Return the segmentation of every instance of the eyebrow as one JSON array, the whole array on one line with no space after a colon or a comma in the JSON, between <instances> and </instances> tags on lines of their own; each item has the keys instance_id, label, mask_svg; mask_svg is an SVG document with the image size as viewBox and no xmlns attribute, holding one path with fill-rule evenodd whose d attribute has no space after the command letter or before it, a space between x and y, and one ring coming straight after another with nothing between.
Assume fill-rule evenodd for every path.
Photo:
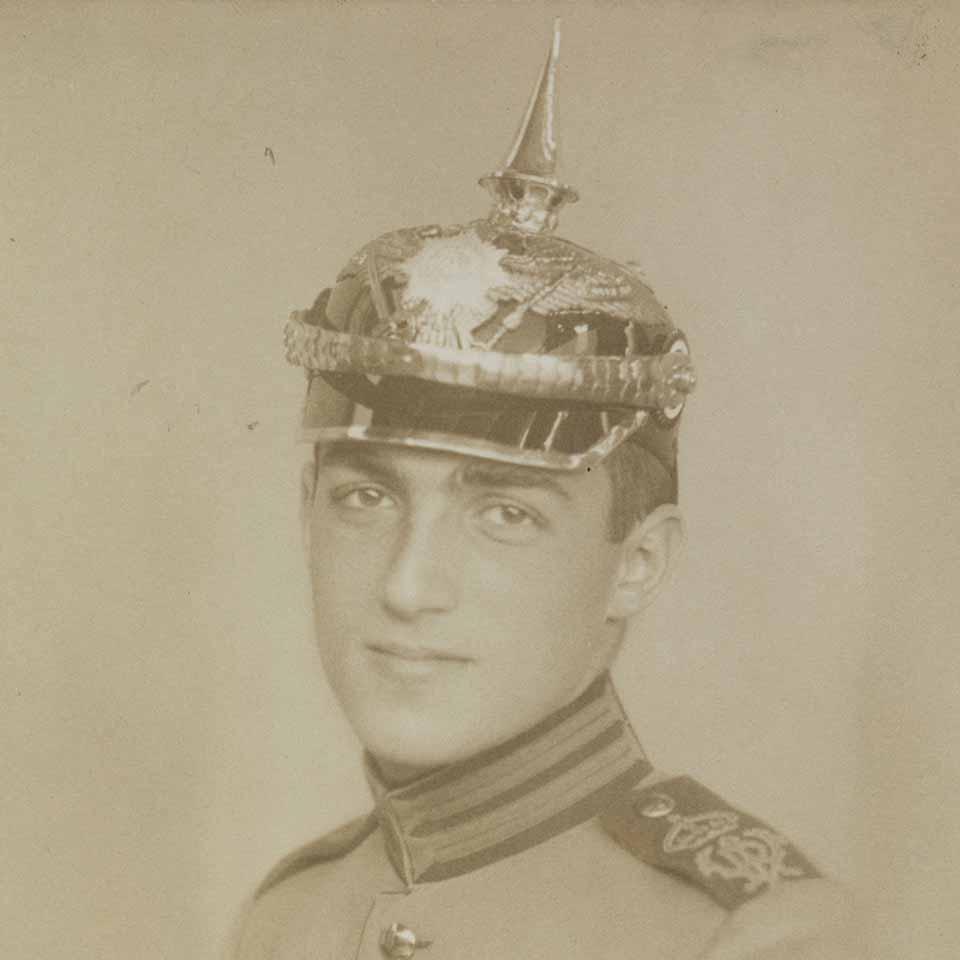
<instances>
[{"instance_id":1,"label":"eyebrow","mask_svg":"<svg viewBox=\"0 0 960 960\"><path fill-rule=\"evenodd\" d=\"M491 461L468 460L454 472L453 481L471 487L539 489L552 493L568 501L572 499L570 493L548 472L540 469ZM392 465L389 459L376 449L366 449L358 445L347 442L335 442L321 447L316 458L317 468L331 466L343 466L361 471L397 489L405 490L409 486L403 474Z\"/></svg>"},{"instance_id":2,"label":"eyebrow","mask_svg":"<svg viewBox=\"0 0 960 960\"><path fill-rule=\"evenodd\" d=\"M472 462L465 465L460 473L461 483L473 486L506 487L533 489L543 489L556 494L565 499L571 500L570 493L550 474L540 469L490 462Z\"/></svg>"},{"instance_id":3,"label":"eyebrow","mask_svg":"<svg viewBox=\"0 0 960 960\"><path fill-rule=\"evenodd\" d=\"M354 444L340 442L324 446L319 449L316 457L317 471L324 467L339 466L355 469L379 480L395 488L405 489L407 485L401 473L392 466L387 458L380 456L374 451L366 449Z\"/></svg>"}]
</instances>

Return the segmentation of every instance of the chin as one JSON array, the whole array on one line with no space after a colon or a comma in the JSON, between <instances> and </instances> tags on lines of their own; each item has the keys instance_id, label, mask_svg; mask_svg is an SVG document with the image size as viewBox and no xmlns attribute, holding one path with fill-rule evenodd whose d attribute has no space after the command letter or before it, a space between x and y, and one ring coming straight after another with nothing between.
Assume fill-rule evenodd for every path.
<instances>
[{"instance_id":1,"label":"chin","mask_svg":"<svg viewBox=\"0 0 960 960\"><path fill-rule=\"evenodd\" d=\"M438 723L435 718L411 715L404 712L393 712L388 716L353 718L352 725L365 748L378 760L413 768L430 769L450 764L480 751L491 744L477 736L479 728L472 725L468 730L459 731L450 723Z\"/></svg>"},{"instance_id":2,"label":"chin","mask_svg":"<svg viewBox=\"0 0 960 960\"><path fill-rule=\"evenodd\" d=\"M438 734L436 730L402 730L394 729L379 735L371 731L370 735L362 738L366 749L378 759L397 765L427 769L448 765L483 749L482 745L466 742L454 736Z\"/></svg>"}]
</instances>

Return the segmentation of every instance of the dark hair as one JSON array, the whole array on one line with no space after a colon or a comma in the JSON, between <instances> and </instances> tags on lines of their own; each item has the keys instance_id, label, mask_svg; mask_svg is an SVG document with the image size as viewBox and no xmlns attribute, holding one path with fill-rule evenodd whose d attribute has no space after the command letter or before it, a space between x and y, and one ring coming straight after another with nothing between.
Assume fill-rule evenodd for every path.
<instances>
[{"instance_id":1,"label":"dark hair","mask_svg":"<svg viewBox=\"0 0 960 960\"><path fill-rule=\"evenodd\" d=\"M612 501L608 519L608 536L615 543L622 542L638 522L659 505L676 502L675 478L658 457L635 441L628 440L615 449L603 463L610 475L612 491Z\"/></svg>"}]
</instances>

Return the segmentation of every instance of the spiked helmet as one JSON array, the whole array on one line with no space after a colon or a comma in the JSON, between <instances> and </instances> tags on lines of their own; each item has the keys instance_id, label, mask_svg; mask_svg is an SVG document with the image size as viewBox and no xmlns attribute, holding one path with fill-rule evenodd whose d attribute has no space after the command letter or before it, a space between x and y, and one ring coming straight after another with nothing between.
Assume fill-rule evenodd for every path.
<instances>
[{"instance_id":1,"label":"spiked helmet","mask_svg":"<svg viewBox=\"0 0 960 960\"><path fill-rule=\"evenodd\" d=\"M306 369L309 383L303 425L304 440L315 442L346 439L442 450L518 464L573 471L599 462L629 437L649 449L675 475L676 425L695 380L686 340L634 270L553 235L561 205L578 200L577 192L557 179L556 84L559 32L555 30L553 44L504 165L481 180L495 200L488 217L456 226L425 226L395 230L368 243L350 259L331 289L324 290L310 309L292 313L285 334L288 361Z\"/></svg>"}]
</instances>

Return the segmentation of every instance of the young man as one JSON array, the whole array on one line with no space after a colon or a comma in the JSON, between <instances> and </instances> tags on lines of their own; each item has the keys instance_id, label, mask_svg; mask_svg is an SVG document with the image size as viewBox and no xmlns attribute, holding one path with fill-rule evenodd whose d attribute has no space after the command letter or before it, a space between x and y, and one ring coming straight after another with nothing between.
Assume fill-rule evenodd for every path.
<instances>
[{"instance_id":1,"label":"young man","mask_svg":"<svg viewBox=\"0 0 960 960\"><path fill-rule=\"evenodd\" d=\"M284 860L262 884L240 925L233 955L243 960L294 960L605 957L818 960L855 956L843 896L784 838L688 778L661 773L646 759L607 674L631 618L649 603L674 566L683 535L675 484L677 420L694 381L686 343L652 293L630 270L551 235L560 206L577 195L557 180L553 112L556 40L507 162L485 180L495 199L489 218L462 226L400 230L375 240L356 255L311 310L295 313L287 330L288 357L310 373L304 426L315 452L303 476L303 515L320 653L328 679L362 744L376 809Z\"/></svg>"}]
</instances>

